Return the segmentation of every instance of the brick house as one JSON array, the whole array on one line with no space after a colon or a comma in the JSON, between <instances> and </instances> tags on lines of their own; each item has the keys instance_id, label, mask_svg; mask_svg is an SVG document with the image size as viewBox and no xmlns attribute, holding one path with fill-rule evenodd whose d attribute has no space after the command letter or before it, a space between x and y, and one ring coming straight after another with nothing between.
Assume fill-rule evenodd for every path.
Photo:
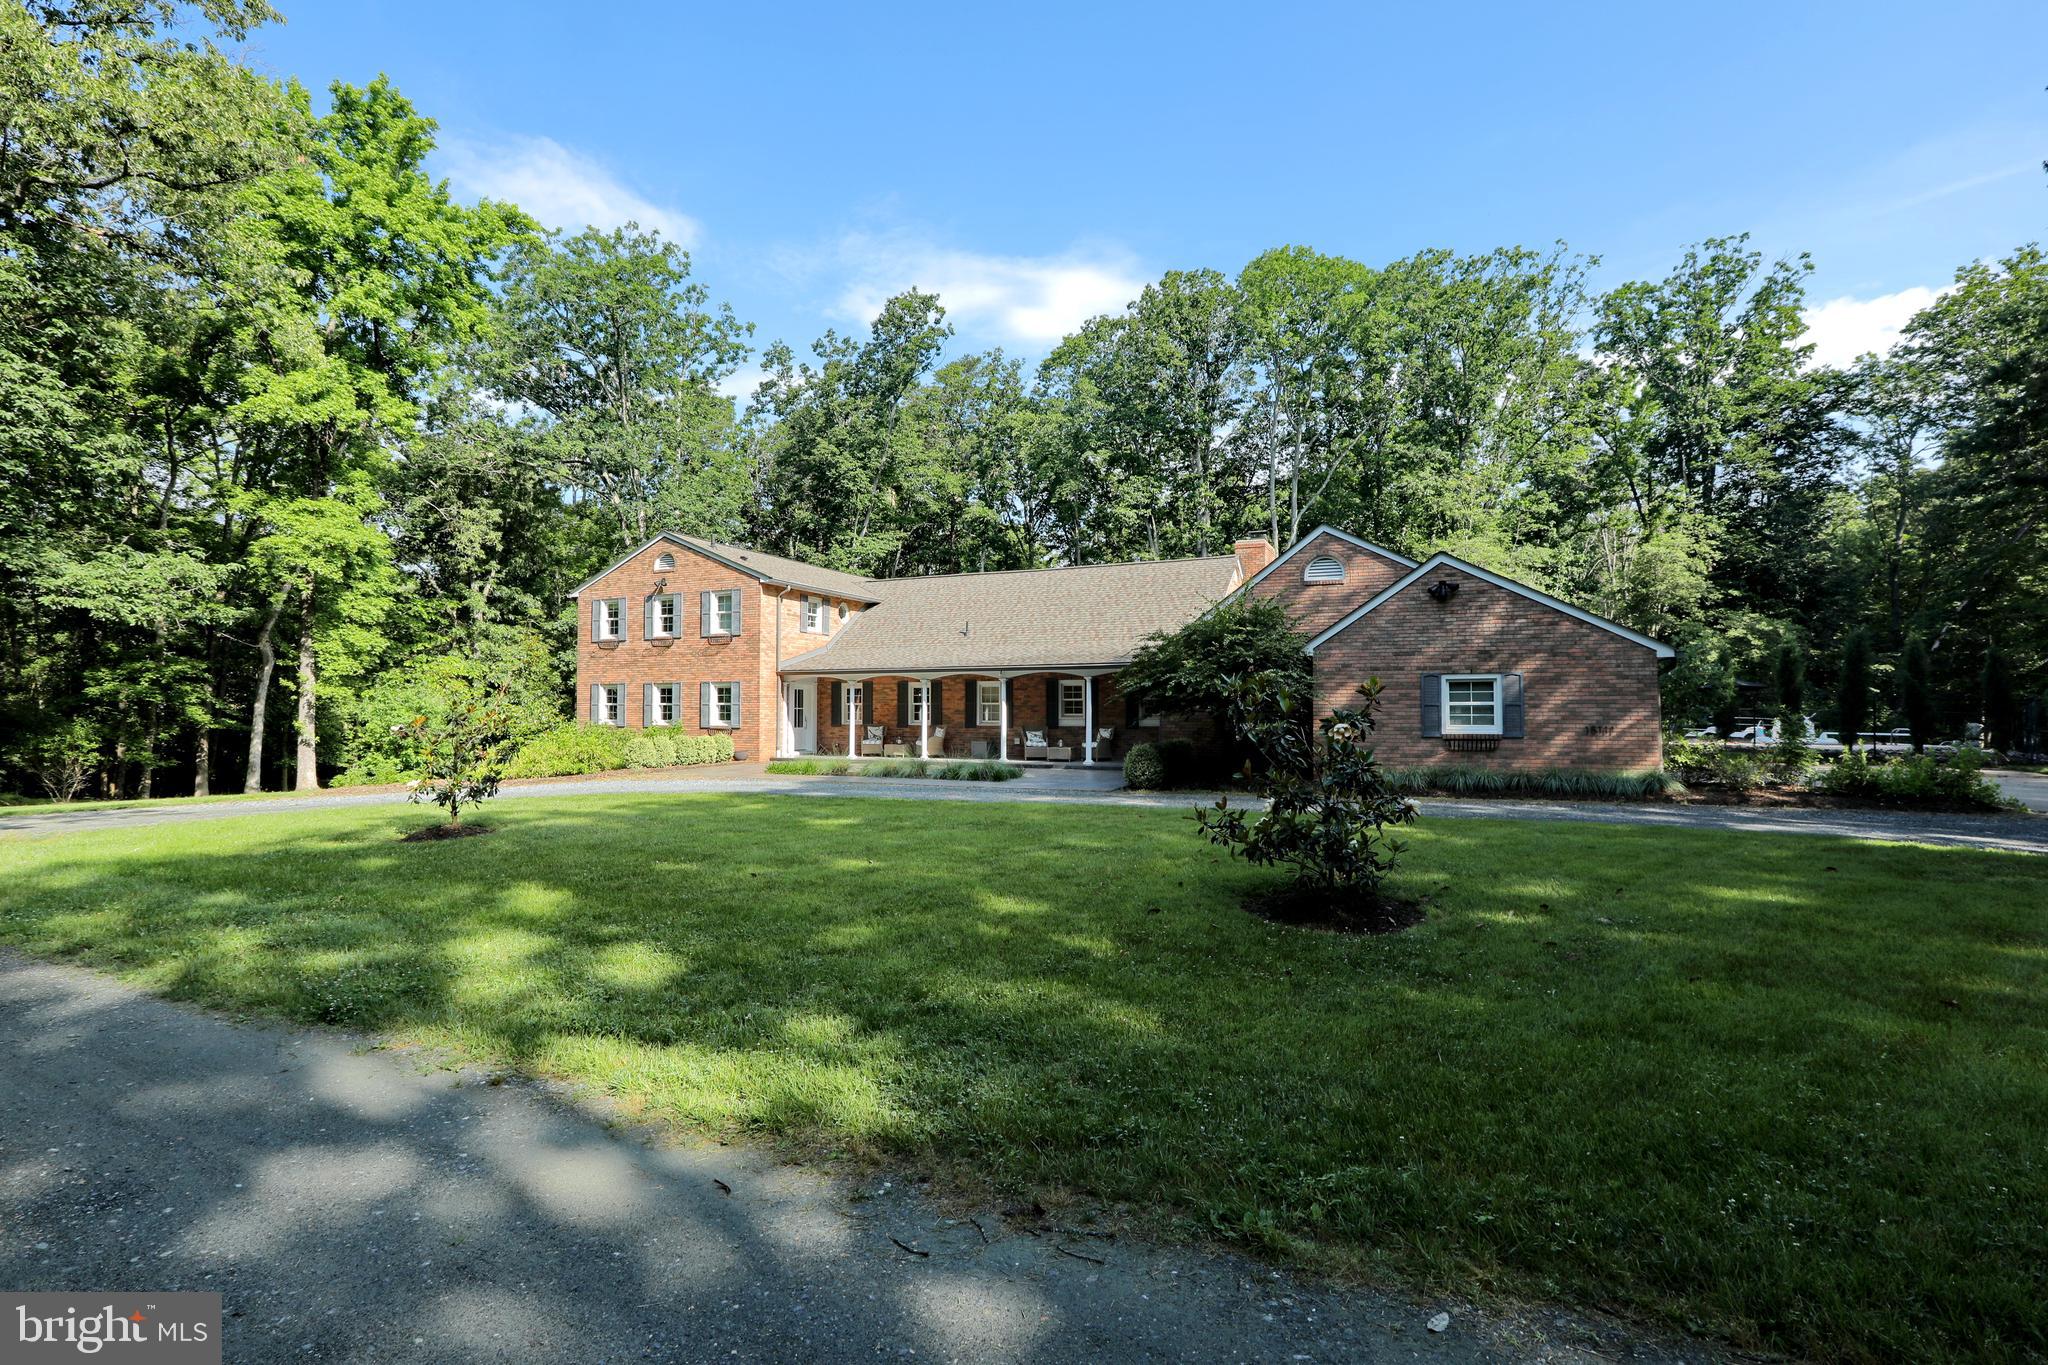
<instances>
[{"instance_id":1,"label":"brick house","mask_svg":"<svg viewBox=\"0 0 2048 1365\"><path fill-rule=\"evenodd\" d=\"M1115 759L1137 739L1199 734L1202 721L1148 714L1116 690L1116 675L1152 631L1172 631L1236 592L1280 598L1310 635L1321 707L1339 704L1370 674L1386 681L1379 750L1390 763L1476 762L1518 767L1655 767L1660 760L1657 664L1669 647L1443 553L1420 563L1324 526L1278 557L1265 539L1240 541L1229 556L1050 569L872 579L679 533L661 533L579 587L577 718L590 723L730 733L738 757L884 752L1025 757L1027 741L1083 764Z\"/></svg>"}]
</instances>

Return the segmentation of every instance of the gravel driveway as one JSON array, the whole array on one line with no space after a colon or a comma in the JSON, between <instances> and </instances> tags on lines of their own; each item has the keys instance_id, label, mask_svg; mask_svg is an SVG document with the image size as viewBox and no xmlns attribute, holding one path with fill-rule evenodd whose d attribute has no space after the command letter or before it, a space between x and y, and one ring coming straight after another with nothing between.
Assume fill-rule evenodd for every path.
<instances>
[{"instance_id":1,"label":"gravel driveway","mask_svg":"<svg viewBox=\"0 0 2048 1365\"><path fill-rule=\"evenodd\" d=\"M1548 1310L1499 1317L1463 1306L1311 1284L1229 1254L1154 1246L1027 1211L944 1207L905 1177L850 1180L779 1163L756 1151L714 1146L660 1147L564 1096L522 1082L433 1067L421 1054L382 1052L346 1035L243 1023L153 1000L93 972L0 954L0 1095L0 1284L14 1289L205 1290L223 1294L226 1360L381 1362L787 1360L1704 1361L1713 1353L1637 1341L1611 1324ZM1439 1311L1452 1314L1447 1331L1428 1330Z\"/></svg>"},{"instance_id":2,"label":"gravel driveway","mask_svg":"<svg viewBox=\"0 0 2048 1365\"><path fill-rule=\"evenodd\" d=\"M2041 816L1978 816L1879 811L1781 810L1718 806L1426 798L1421 804L1425 815L1623 824L1834 836L2048 854L2048 819ZM1020 780L1005 783L769 775L758 764L696 769L686 775L614 776L527 783L503 787L499 800L590 794L734 793L959 801L1129 805L1184 809L1214 798L1197 794L1126 792L1117 769L1036 770ZM0 809L0 835L51 833L403 801L403 793L341 791L314 796L108 809L87 807L59 811L10 814Z\"/></svg>"}]
</instances>

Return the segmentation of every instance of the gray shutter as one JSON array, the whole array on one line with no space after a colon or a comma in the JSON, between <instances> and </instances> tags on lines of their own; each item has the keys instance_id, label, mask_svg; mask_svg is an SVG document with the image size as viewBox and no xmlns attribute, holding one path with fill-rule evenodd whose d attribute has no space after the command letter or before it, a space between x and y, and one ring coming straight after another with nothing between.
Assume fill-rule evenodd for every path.
<instances>
[{"instance_id":1,"label":"gray shutter","mask_svg":"<svg viewBox=\"0 0 2048 1365\"><path fill-rule=\"evenodd\" d=\"M708 591L700 592L700 635L707 636L712 635L713 625L713 609L712 594Z\"/></svg>"},{"instance_id":2,"label":"gray shutter","mask_svg":"<svg viewBox=\"0 0 2048 1365\"><path fill-rule=\"evenodd\" d=\"M910 722L910 683L906 680L899 680L897 700L898 726L908 726Z\"/></svg>"},{"instance_id":3,"label":"gray shutter","mask_svg":"<svg viewBox=\"0 0 2048 1365\"><path fill-rule=\"evenodd\" d=\"M744 714L742 696L742 685L738 680L731 683L733 701L731 727L736 730L742 727Z\"/></svg>"},{"instance_id":4,"label":"gray shutter","mask_svg":"<svg viewBox=\"0 0 2048 1365\"><path fill-rule=\"evenodd\" d=\"M830 683L831 723L836 726L844 724L844 699L841 681L835 680Z\"/></svg>"},{"instance_id":5,"label":"gray shutter","mask_svg":"<svg viewBox=\"0 0 2048 1365\"><path fill-rule=\"evenodd\" d=\"M592 684L591 689L588 722L595 725L602 720L602 684Z\"/></svg>"},{"instance_id":6,"label":"gray shutter","mask_svg":"<svg viewBox=\"0 0 2048 1365\"><path fill-rule=\"evenodd\" d=\"M1523 738L1525 734L1525 715L1523 677L1520 673L1504 674L1501 679L1501 703L1502 737L1507 738Z\"/></svg>"},{"instance_id":7,"label":"gray shutter","mask_svg":"<svg viewBox=\"0 0 2048 1365\"><path fill-rule=\"evenodd\" d=\"M1421 699L1420 706L1421 736L1426 737L1442 737L1442 674L1426 673L1421 675Z\"/></svg>"},{"instance_id":8,"label":"gray shutter","mask_svg":"<svg viewBox=\"0 0 2048 1365\"><path fill-rule=\"evenodd\" d=\"M712 684L703 681L700 685L700 730L712 729L713 713L713 703Z\"/></svg>"},{"instance_id":9,"label":"gray shutter","mask_svg":"<svg viewBox=\"0 0 2048 1365\"><path fill-rule=\"evenodd\" d=\"M603 638L601 630L601 624L604 608L604 599L593 599L591 606L591 637L594 641Z\"/></svg>"},{"instance_id":10,"label":"gray shutter","mask_svg":"<svg viewBox=\"0 0 2048 1365\"><path fill-rule=\"evenodd\" d=\"M656 637L656 610L657 598L650 596L644 601L643 622L643 639L651 639Z\"/></svg>"},{"instance_id":11,"label":"gray shutter","mask_svg":"<svg viewBox=\"0 0 2048 1365\"><path fill-rule=\"evenodd\" d=\"M656 684L650 683L644 685L642 718L641 723L643 728L657 725L659 721L656 692Z\"/></svg>"},{"instance_id":12,"label":"gray shutter","mask_svg":"<svg viewBox=\"0 0 2048 1365\"><path fill-rule=\"evenodd\" d=\"M744 592L736 590L732 593L734 600L734 607L731 634L736 636L742 633L743 627Z\"/></svg>"}]
</instances>

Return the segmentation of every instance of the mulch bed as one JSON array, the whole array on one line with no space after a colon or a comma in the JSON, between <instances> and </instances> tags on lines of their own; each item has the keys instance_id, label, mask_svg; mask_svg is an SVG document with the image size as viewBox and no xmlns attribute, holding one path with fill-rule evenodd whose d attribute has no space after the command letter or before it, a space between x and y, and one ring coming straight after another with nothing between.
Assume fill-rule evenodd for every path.
<instances>
[{"instance_id":1,"label":"mulch bed","mask_svg":"<svg viewBox=\"0 0 2048 1365\"><path fill-rule=\"evenodd\" d=\"M486 834L492 831L488 826L467 825L455 826L440 824L417 829L402 836L402 842L428 842Z\"/></svg>"},{"instance_id":2,"label":"mulch bed","mask_svg":"<svg viewBox=\"0 0 2048 1365\"><path fill-rule=\"evenodd\" d=\"M1318 889L1290 885L1248 897L1243 905L1250 913L1278 924L1340 933L1385 934L1398 932L1422 921L1427 915L1422 901L1393 898L1335 900Z\"/></svg>"}]
</instances>

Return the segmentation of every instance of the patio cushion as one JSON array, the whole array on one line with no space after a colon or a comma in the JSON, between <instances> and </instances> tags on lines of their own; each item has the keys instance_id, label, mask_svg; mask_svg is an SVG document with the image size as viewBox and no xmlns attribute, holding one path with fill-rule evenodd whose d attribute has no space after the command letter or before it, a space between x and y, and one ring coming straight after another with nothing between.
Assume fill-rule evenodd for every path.
<instances>
[{"instance_id":1,"label":"patio cushion","mask_svg":"<svg viewBox=\"0 0 2048 1365\"><path fill-rule=\"evenodd\" d=\"M1044 748L1047 743L1045 731L1026 729L1024 733L1024 745L1028 748Z\"/></svg>"},{"instance_id":2,"label":"patio cushion","mask_svg":"<svg viewBox=\"0 0 2048 1365\"><path fill-rule=\"evenodd\" d=\"M884 737L884 727L880 725L870 725L865 728L865 739L871 742L881 742Z\"/></svg>"}]
</instances>

